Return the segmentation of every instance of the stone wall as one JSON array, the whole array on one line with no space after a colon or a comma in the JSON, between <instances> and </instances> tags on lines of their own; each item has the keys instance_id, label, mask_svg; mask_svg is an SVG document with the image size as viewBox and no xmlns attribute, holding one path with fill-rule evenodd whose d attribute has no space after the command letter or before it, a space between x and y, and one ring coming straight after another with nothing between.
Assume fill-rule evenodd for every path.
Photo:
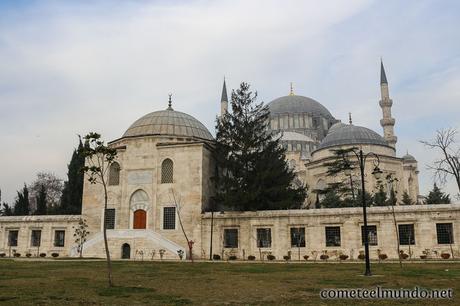
<instances>
[{"instance_id":1,"label":"stone wall","mask_svg":"<svg viewBox=\"0 0 460 306\"><path fill-rule=\"evenodd\" d=\"M277 259L281 259L290 252L293 259L307 255L313 258L327 252L331 259L337 258L338 254L344 254L355 260L364 249L361 239L362 213L362 208L344 208L340 209L322 209L248 212L227 212L214 214L213 247L213 254L218 254L226 258L230 255L236 255L239 259L252 255L259 259L260 253L265 258L268 253L275 255ZM412 257L419 259L425 250L429 249L432 257L436 257L442 252L451 253L449 244L438 244L436 223L452 223L454 240L452 246L456 258L460 257L459 251L460 227L460 204L447 204L445 205L427 205L399 206L395 207L395 212L397 224L414 224L414 230L415 244L410 246ZM377 245L370 247L370 254L372 259L378 259L378 252L386 254L390 258L397 258L396 232L391 207L370 207L368 211L368 225L375 225L377 229ZM211 213L206 213L202 218L203 240L202 247L205 257L209 257L209 248L211 221ZM326 246L325 227L340 227L341 242L339 246ZM272 247L257 248L257 228L271 228ZM294 227L305 228L305 234L306 246L299 248L291 245L290 230ZM228 228L238 228L238 248L224 248L224 231ZM401 250L409 255L409 245L400 245Z\"/></svg>"},{"instance_id":2,"label":"stone wall","mask_svg":"<svg viewBox=\"0 0 460 306\"><path fill-rule=\"evenodd\" d=\"M35 257L40 253L46 253L47 258L53 253L57 253L61 256L68 256L71 248L75 245L74 230L73 226L77 226L81 216L75 215L50 215L48 216L16 216L0 217L0 253L4 253L8 256L12 256L15 252L20 253L22 258L28 253ZM55 246L55 230L61 230L65 231L65 237L64 246ZM32 230L41 230L40 246L32 246ZM9 246L8 237L10 231L18 231L17 246Z\"/></svg>"}]
</instances>

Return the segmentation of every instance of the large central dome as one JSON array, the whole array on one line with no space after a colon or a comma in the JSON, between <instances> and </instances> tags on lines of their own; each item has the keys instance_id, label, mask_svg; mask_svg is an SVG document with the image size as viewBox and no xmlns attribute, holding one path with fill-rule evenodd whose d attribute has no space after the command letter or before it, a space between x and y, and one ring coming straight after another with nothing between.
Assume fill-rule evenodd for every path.
<instances>
[{"instance_id":1,"label":"large central dome","mask_svg":"<svg viewBox=\"0 0 460 306\"><path fill-rule=\"evenodd\" d=\"M172 110L172 108L166 109L168 110L158 111L147 114L134 122L121 137L133 137L155 135L162 135L173 136L190 137L207 140L211 140L214 138L203 124L193 117L185 113Z\"/></svg>"},{"instance_id":2,"label":"large central dome","mask_svg":"<svg viewBox=\"0 0 460 306\"><path fill-rule=\"evenodd\" d=\"M269 108L272 115L276 114L289 113L293 114L296 113L309 113L315 115L321 115L327 118L333 118L333 117L326 107L317 101L308 97L296 95L288 95L276 99L268 103Z\"/></svg>"}]
</instances>

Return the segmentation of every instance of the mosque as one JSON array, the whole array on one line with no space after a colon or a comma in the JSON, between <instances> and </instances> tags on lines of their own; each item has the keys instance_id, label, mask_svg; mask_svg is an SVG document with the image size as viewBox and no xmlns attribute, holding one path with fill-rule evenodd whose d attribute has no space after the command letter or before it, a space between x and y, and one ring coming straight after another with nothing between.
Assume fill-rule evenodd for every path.
<instances>
[{"instance_id":1,"label":"mosque","mask_svg":"<svg viewBox=\"0 0 460 306\"><path fill-rule=\"evenodd\" d=\"M369 207L368 212L369 235L371 258L376 260L381 253L393 259L398 257L398 246L413 259L424 255L435 258L444 252L459 257L460 217L460 204L425 205L419 202L418 167L416 159L408 153L399 158L396 149L395 120L390 112L393 102L390 97L387 78L382 62L380 80L382 119L383 136L370 129L352 124L351 117L347 125L335 119L328 109L314 99L294 94L292 88L289 95L274 99L269 104L271 130L281 134L281 143L286 149L287 164L297 173L297 183L308 185L310 191L302 209L239 212L235 211L210 211L210 202L213 192L214 159L212 155L214 140L208 129L194 117L174 109L170 100L167 109L149 113L135 121L120 138L111 141L109 145L117 150L117 160L110 167L108 177L108 208L104 214L111 254L116 259L181 259L180 253L199 259L215 258L247 260L254 257L258 260L267 260L267 254L281 260L285 256L300 260L316 260L322 253L337 261L342 254L356 260L363 251L363 231L362 210L358 208L341 208L321 209L315 208L321 193L329 184L342 180L349 180L351 185L358 184L358 172L328 177L326 164L335 158L334 149L356 148L379 155L379 167L385 174L399 179L393 186L399 199L405 191L417 205L389 207ZM102 186L84 182L82 215L66 216L26 216L0 217L0 253L12 257L12 252L32 255L57 253L61 256L78 256L74 233L80 218L86 221L90 233L83 247L83 257L105 257L103 238L104 211ZM372 173L375 157L365 160L365 190L376 191L377 180ZM220 103L222 114L229 110L225 80ZM193 251L190 255L187 241L193 241Z\"/></svg>"}]
</instances>

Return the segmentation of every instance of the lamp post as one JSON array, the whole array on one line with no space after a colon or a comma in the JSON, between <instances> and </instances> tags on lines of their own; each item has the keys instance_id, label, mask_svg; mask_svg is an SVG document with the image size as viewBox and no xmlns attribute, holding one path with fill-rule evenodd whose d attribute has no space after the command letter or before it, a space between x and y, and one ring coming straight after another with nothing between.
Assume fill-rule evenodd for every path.
<instances>
[{"instance_id":1,"label":"lamp post","mask_svg":"<svg viewBox=\"0 0 460 306\"><path fill-rule=\"evenodd\" d=\"M353 152L357 158L359 163L361 178L362 192L361 190L363 214L364 232L365 261L366 267L364 276L371 276L369 252L368 232L367 219L366 205L365 192L365 184L364 175L365 165L366 159L370 156L375 158L373 162L374 164L374 168L372 174L377 178L375 179L380 179L383 172L378 168L380 162L379 157L375 153L371 152L364 154L361 148L359 150L356 148L352 148L346 151ZM345 163L345 175L350 176L352 168L344 153L342 157Z\"/></svg>"}]
</instances>

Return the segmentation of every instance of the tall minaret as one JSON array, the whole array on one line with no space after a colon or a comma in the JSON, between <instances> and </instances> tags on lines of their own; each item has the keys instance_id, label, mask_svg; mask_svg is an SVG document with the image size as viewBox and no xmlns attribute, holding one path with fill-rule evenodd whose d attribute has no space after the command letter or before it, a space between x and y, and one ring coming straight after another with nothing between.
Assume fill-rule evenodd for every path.
<instances>
[{"instance_id":1,"label":"tall minaret","mask_svg":"<svg viewBox=\"0 0 460 306\"><path fill-rule=\"evenodd\" d=\"M390 98L389 93L388 84L383 64L383 61L381 61L381 74L380 79L381 95L381 99L379 103L382 109L383 117L380 121L380 123L383 128L384 133L384 137L391 147L395 148L395 145L397 141L397 137L394 135L394 131L395 119L391 115L391 107L393 102Z\"/></svg>"},{"instance_id":2,"label":"tall minaret","mask_svg":"<svg viewBox=\"0 0 460 306\"><path fill-rule=\"evenodd\" d=\"M228 108L228 103L227 92L225 79L224 77L223 90L222 88L221 105L221 116L223 116L226 112L227 114Z\"/></svg>"}]
</instances>

